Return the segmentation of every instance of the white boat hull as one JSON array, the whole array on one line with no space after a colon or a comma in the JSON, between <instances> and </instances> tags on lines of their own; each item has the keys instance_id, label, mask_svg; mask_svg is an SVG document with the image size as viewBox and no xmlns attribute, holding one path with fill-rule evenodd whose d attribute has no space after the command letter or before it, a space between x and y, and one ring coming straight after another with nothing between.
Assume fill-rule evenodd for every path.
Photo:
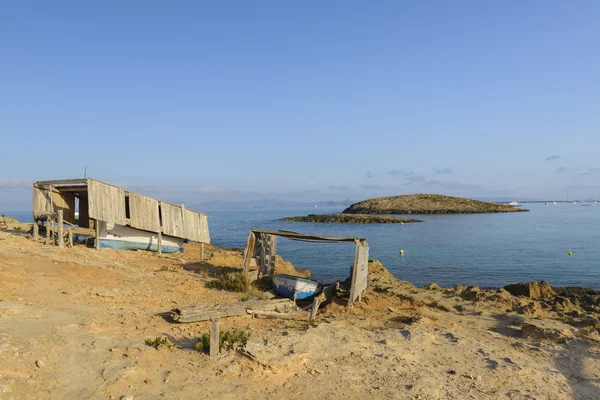
<instances>
[{"instance_id":1,"label":"white boat hull","mask_svg":"<svg viewBox=\"0 0 600 400\"><path fill-rule=\"evenodd\" d=\"M100 226L99 248L108 248L118 250L143 250L158 251L158 234L140 230L112 223L99 222ZM184 239L163 235L161 241L161 251L164 253L170 253L183 252L184 244Z\"/></svg>"}]
</instances>

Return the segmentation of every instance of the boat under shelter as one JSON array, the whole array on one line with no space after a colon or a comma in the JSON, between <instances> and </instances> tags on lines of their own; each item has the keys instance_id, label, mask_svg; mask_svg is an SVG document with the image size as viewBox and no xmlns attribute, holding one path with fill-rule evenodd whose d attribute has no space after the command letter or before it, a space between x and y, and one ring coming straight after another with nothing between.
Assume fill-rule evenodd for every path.
<instances>
[{"instance_id":1,"label":"boat under shelter","mask_svg":"<svg viewBox=\"0 0 600 400\"><path fill-rule=\"evenodd\" d=\"M188 209L183 205L177 205L135 193L120 187L89 178L57 180L39 181L33 183L33 204L34 236L37 236L40 225L51 231L58 220L56 215L60 214L61 231L63 222L69 225L72 232L76 234L95 237L95 248L103 248L137 250L148 250L169 253L182 252L185 241L193 241L210 244L207 214Z\"/></svg>"}]
</instances>

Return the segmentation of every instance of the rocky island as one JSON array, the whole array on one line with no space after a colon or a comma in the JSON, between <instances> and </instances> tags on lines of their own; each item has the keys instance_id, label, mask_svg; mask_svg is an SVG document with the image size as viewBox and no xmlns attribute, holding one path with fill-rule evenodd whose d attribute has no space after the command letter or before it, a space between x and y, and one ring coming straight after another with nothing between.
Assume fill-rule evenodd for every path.
<instances>
[{"instance_id":1,"label":"rocky island","mask_svg":"<svg viewBox=\"0 0 600 400\"><path fill-rule=\"evenodd\" d=\"M358 224L380 224L401 223L424 222L416 219L401 218L390 216L355 214L345 214L310 214L307 216L287 217L281 219L284 221L321 223L335 223Z\"/></svg>"},{"instance_id":2,"label":"rocky island","mask_svg":"<svg viewBox=\"0 0 600 400\"><path fill-rule=\"evenodd\" d=\"M343 214L449 214L472 213L524 212L529 210L517 208L507 205L436 194L412 194L369 199L354 204L344 210Z\"/></svg>"}]
</instances>

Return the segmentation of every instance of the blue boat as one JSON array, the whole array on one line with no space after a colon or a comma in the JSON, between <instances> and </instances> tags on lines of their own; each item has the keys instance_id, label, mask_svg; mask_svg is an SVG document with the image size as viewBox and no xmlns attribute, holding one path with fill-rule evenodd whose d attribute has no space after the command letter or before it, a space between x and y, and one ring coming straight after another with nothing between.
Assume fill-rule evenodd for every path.
<instances>
[{"instance_id":1,"label":"blue boat","mask_svg":"<svg viewBox=\"0 0 600 400\"><path fill-rule=\"evenodd\" d=\"M286 274L277 274L272 276L273 288L276 293L287 298L298 300L308 299L319 293L320 290L318 282L308 279Z\"/></svg>"}]
</instances>

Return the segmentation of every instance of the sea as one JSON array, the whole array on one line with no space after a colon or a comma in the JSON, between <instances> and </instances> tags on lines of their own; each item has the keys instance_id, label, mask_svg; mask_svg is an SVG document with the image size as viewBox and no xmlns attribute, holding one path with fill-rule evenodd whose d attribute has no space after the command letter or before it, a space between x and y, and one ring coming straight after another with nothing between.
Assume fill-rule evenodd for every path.
<instances>
[{"instance_id":1,"label":"sea","mask_svg":"<svg viewBox=\"0 0 600 400\"><path fill-rule=\"evenodd\" d=\"M332 224L291 222L281 221L281 217L323 213L341 212L341 208L287 209L201 210L209 215L209 229L212 243L223 247L244 248L250 228L277 229L321 235L362 237L368 241L370 258L379 260L397 277L419 286L434 282L443 287L459 284L476 285L486 288L500 287L510 283L545 280L554 286L577 286L600 289L600 203L559 203L555 205L551 202L524 204L530 212L516 213L433 215L410 215L425 221L421 223L391 224ZM348 276L354 257L354 243L309 243L278 238L277 253L298 267L311 270L314 279L324 282L344 279ZM31 221L31 212L7 212L6 215L24 221Z\"/></svg>"}]
</instances>

